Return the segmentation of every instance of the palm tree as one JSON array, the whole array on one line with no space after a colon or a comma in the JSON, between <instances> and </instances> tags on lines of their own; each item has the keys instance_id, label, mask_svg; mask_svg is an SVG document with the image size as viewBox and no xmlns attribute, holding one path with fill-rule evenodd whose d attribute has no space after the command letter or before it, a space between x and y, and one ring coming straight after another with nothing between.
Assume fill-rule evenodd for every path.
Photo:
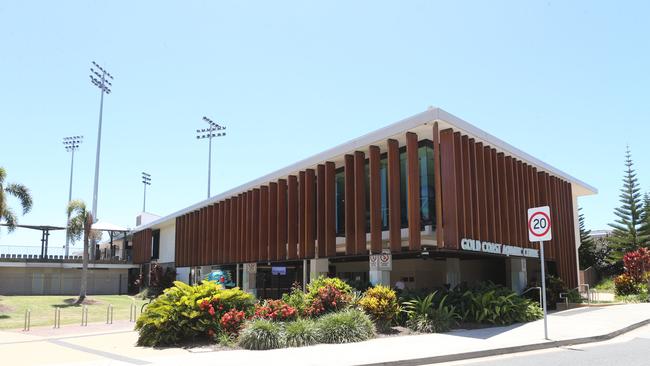
<instances>
[{"instance_id":1,"label":"palm tree","mask_svg":"<svg viewBox=\"0 0 650 366\"><path fill-rule=\"evenodd\" d=\"M7 199L7 194L16 197L21 203L23 215L29 212L32 207L32 198L28 189L24 185L16 183L11 183L5 184L6 174L6 170L2 167L0 167L0 221L4 220L7 226L9 232L14 231L17 223L17 218L14 212L7 204L6 197Z\"/></svg>"},{"instance_id":2,"label":"palm tree","mask_svg":"<svg viewBox=\"0 0 650 366\"><path fill-rule=\"evenodd\" d=\"M80 200L74 200L69 202L67 209L67 213L70 218L68 225L68 234L71 240L77 240L83 237L83 262L79 297L75 304L81 304L85 300L87 291L88 257L89 239L91 235L91 228L93 221L92 214L87 211L85 203Z\"/></svg>"}]
</instances>

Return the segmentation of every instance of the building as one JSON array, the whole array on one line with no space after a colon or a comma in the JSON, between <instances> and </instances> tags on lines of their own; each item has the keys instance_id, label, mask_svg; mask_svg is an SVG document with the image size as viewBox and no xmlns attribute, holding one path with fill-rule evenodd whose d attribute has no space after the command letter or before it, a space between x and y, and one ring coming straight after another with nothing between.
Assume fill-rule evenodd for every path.
<instances>
[{"instance_id":1,"label":"building","mask_svg":"<svg viewBox=\"0 0 650 366\"><path fill-rule=\"evenodd\" d=\"M50 245L48 238L50 231L65 230L65 227L61 227L46 225L16 225L19 230L25 229L34 230L42 232L41 246L0 246L0 295L75 295L79 294L81 280L83 247L72 248L71 253L66 253L64 245ZM122 240L127 230L112 224L99 222L92 225L94 230L109 232L110 240L101 251L96 251L96 258L91 258L88 268L87 295L126 294L129 290L129 286L139 274L140 266L133 264L129 259L127 244ZM122 239L112 241L120 232Z\"/></svg>"},{"instance_id":2,"label":"building","mask_svg":"<svg viewBox=\"0 0 650 366\"><path fill-rule=\"evenodd\" d=\"M432 288L488 280L510 286L519 292L530 281L540 279L538 244L527 241L527 208L548 205L552 208L553 240L545 246L548 271L561 277L571 288L578 285L577 248L579 244L577 197L598 193L596 189L456 117L440 109L429 110L375 131L174 213L137 227L133 232L134 262L144 265L153 261L175 265L179 280L189 281L216 268L232 271L243 288L265 297L274 297L287 290L294 281L305 283L321 274L335 275L353 281L403 285L408 288Z\"/></svg>"}]
</instances>

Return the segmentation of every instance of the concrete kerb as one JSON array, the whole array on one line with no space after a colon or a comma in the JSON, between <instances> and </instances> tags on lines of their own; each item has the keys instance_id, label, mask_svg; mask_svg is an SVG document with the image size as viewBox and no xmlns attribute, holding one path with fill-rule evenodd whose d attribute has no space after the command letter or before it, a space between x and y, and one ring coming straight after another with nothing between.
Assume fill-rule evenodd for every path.
<instances>
[{"instance_id":1,"label":"concrete kerb","mask_svg":"<svg viewBox=\"0 0 650 366\"><path fill-rule=\"evenodd\" d=\"M436 356L406 360L383 362L378 363L362 364L357 366L415 366L472 359L532 351L576 345L607 341L646 325L650 324L650 318L623 328L606 334L594 336L546 342L517 346L470 352Z\"/></svg>"}]
</instances>

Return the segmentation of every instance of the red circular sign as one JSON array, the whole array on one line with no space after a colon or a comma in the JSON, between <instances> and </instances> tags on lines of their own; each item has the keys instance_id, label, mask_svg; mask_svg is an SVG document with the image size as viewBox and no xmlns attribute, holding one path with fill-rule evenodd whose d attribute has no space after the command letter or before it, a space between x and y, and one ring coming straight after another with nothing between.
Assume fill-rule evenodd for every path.
<instances>
[{"instance_id":1,"label":"red circular sign","mask_svg":"<svg viewBox=\"0 0 650 366\"><path fill-rule=\"evenodd\" d=\"M538 237L542 237L546 235L549 231L551 227L551 222L550 218L546 213L539 211L540 212L535 212L531 217L528 223L528 228L530 233L534 236ZM547 220L548 224L544 231L540 234L536 233L534 229L532 228L531 224L534 218L539 215L541 215Z\"/></svg>"}]
</instances>

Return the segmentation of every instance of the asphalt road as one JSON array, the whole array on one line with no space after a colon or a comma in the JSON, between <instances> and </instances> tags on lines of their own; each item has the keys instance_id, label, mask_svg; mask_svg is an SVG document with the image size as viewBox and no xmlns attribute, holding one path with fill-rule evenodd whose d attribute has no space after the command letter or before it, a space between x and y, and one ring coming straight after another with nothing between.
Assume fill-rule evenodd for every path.
<instances>
[{"instance_id":1,"label":"asphalt road","mask_svg":"<svg viewBox=\"0 0 650 366\"><path fill-rule=\"evenodd\" d=\"M616 365L635 366L650 366L650 326L646 326L635 331L606 342L559 348L550 350L537 351L472 360L468 360L449 363L437 364L435 366L469 365L480 366L536 366L540 365L549 366L612 366Z\"/></svg>"}]
</instances>

